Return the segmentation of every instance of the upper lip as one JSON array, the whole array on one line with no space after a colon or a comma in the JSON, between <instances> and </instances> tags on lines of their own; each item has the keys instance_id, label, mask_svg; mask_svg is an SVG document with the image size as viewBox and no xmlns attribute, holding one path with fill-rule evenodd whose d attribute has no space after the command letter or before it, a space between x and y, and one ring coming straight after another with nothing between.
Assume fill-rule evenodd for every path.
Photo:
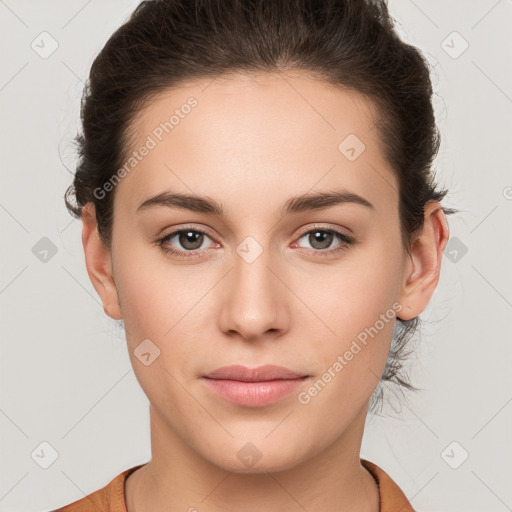
<instances>
[{"instance_id":1,"label":"upper lip","mask_svg":"<svg viewBox=\"0 0 512 512\"><path fill-rule=\"evenodd\" d=\"M282 366L272 365L266 365L254 368L250 368L239 365L233 365L221 367L205 375L204 378L216 379L233 380L245 382L260 382L273 380L294 379L305 377L308 375L302 375Z\"/></svg>"}]
</instances>

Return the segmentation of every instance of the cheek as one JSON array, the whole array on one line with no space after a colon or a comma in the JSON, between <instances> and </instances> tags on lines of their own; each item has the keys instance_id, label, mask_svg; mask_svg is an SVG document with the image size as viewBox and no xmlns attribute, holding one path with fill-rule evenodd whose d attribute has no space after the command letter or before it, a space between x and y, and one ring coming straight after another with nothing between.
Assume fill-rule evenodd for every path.
<instances>
[{"instance_id":1,"label":"cheek","mask_svg":"<svg viewBox=\"0 0 512 512\"><path fill-rule=\"evenodd\" d=\"M156 248L147 253L124 253L123 258L116 262L116 278L119 282L119 293L129 352L134 370L141 385L149 396L163 392L158 389L167 389L174 381L173 376L181 382L183 376L196 374L197 354L204 342L204 335L208 328L200 323L206 321L207 313L204 309L208 301L199 300L213 285L212 276L188 272L185 266L173 266L160 256L155 257ZM155 357L154 362L146 367L138 358L141 352L150 354L145 360Z\"/></svg>"},{"instance_id":2,"label":"cheek","mask_svg":"<svg viewBox=\"0 0 512 512\"><path fill-rule=\"evenodd\" d=\"M145 265L134 271L126 269L122 276L122 289L123 315L130 360L139 384L152 404L158 408L178 417L184 417L190 398L181 386L189 387L184 377L193 374L190 366L195 359L194 340L185 333L193 333L197 328L195 321L198 313L193 307L197 300L197 293L186 288L185 278L179 276L175 270L163 272L156 267Z\"/></svg>"},{"instance_id":3,"label":"cheek","mask_svg":"<svg viewBox=\"0 0 512 512\"><path fill-rule=\"evenodd\" d=\"M341 425L345 425L367 403L379 382L387 360L396 319L396 310L389 301L386 293L373 289L371 294L366 293L351 300L351 291L365 292L365 288L356 287L350 290L337 286L331 292L343 297L338 303L338 308L333 309L323 319L334 333L322 329L324 336L309 336L309 344L308 351L318 363L318 372L310 387L299 398L299 402L306 405L313 418L323 418L324 428L332 429L332 432L338 432ZM323 299L330 302L327 295Z\"/></svg>"},{"instance_id":4,"label":"cheek","mask_svg":"<svg viewBox=\"0 0 512 512\"><path fill-rule=\"evenodd\" d=\"M130 328L130 332L149 337L154 336L160 338L177 324L193 307L198 298L204 293L201 281L201 276L187 271L187 267L182 265L174 265L166 260L164 255L158 247L148 247L117 252L122 255L116 259L116 277L119 282L118 288L125 326Z\"/></svg>"},{"instance_id":5,"label":"cheek","mask_svg":"<svg viewBox=\"0 0 512 512\"><path fill-rule=\"evenodd\" d=\"M399 255L394 256L388 249L389 257L384 261L377 255L385 253L383 247L368 247L361 250L336 266L321 267L306 280L296 281L300 286L299 295L305 297L308 305L317 318L322 319L326 327L325 331L326 335L343 340L354 337L365 328L371 326L392 307L390 315L394 310L392 306L395 301L399 291L400 274L399 269Z\"/></svg>"},{"instance_id":6,"label":"cheek","mask_svg":"<svg viewBox=\"0 0 512 512\"><path fill-rule=\"evenodd\" d=\"M378 254L386 254L381 247L372 247L361 251L354 257L338 267L325 268L315 274L315 279L302 280L301 288L296 293L302 297L308 297L305 301L315 316L307 315L301 328L307 332L311 350L318 354L328 385L336 395L336 401L359 401L368 396L377 385L387 360L397 314L401 306L396 302L399 267L400 256L392 257L391 248L387 248L389 257L384 261L379 258ZM317 335L313 335L312 329L314 324Z\"/></svg>"}]
</instances>

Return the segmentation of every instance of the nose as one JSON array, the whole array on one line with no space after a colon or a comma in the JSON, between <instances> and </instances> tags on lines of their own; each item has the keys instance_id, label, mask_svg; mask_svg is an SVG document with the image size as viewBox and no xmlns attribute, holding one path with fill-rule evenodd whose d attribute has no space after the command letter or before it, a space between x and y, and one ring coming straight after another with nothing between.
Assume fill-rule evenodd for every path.
<instances>
[{"instance_id":1,"label":"nose","mask_svg":"<svg viewBox=\"0 0 512 512\"><path fill-rule=\"evenodd\" d=\"M232 337L238 335L245 340L255 341L261 338L276 337L280 336L287 328L289 316L288 301L291 293L283 283L285 279L279 266L274 262L264 252L252 262L236 255L233 266L223 285L221 310L219 318L221 330Z\"/></svg>"}]
</instances>

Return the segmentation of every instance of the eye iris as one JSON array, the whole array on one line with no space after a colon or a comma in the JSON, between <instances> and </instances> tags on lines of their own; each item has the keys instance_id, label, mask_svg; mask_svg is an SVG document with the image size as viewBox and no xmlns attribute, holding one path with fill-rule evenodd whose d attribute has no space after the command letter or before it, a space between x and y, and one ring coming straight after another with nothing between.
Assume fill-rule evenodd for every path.
<instances>
[{"instance_id":1,"label":"eye iris","mask_svg":"<svg viewBox=\"0 0 512 512\"><path fill-rule=\"evenodd\" d=\"M202 237L205 236L201 233L192 231L182 231L179 235L179 242L183 247L187 249L194 250L200 248L202 244ZM199 239L199 244L196 243ZM192 244L192 246L189 245Z\"/></svg>"},{"instance_id":2,"label":"eye iris","mask_svg":"<svg viewBox=\"0 0 512 512\"><path fill-rule=\"evenodd\" d=\"M332 233L325 231L315 231L310 233L309 240L312 246L317 249L323 249L327 248L331 245L333 237ZM314 245L318 242L320 242L320 247Z\"/></svg>"}]
</instances>

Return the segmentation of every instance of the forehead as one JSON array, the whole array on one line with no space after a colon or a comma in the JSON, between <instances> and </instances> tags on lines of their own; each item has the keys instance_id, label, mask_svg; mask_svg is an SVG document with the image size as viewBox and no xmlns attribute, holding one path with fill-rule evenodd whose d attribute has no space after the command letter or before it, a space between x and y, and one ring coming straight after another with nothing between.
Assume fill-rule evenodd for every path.
<instances>
[{"instance_id":1,"label":"forehead","mask_svg":"<svg viewBox=\"0 0 512 512\"><path fill-rule=\"evenodd\" d=\"M286 195L342 185L354 192L367 197L376 205L397 201L397 185L395 176L384 157L375 124L376 111L372 102L358 92L333 86L304 73L287 73L234 74L220 78L195 80L154 95L132 119L129 153L150 146L117 186L116 195L122 195L122 203L134 213L141 200L170 188L215 197L254 197L254 201L268 199L277 187Z\"/></svg>"}]
</instances>

